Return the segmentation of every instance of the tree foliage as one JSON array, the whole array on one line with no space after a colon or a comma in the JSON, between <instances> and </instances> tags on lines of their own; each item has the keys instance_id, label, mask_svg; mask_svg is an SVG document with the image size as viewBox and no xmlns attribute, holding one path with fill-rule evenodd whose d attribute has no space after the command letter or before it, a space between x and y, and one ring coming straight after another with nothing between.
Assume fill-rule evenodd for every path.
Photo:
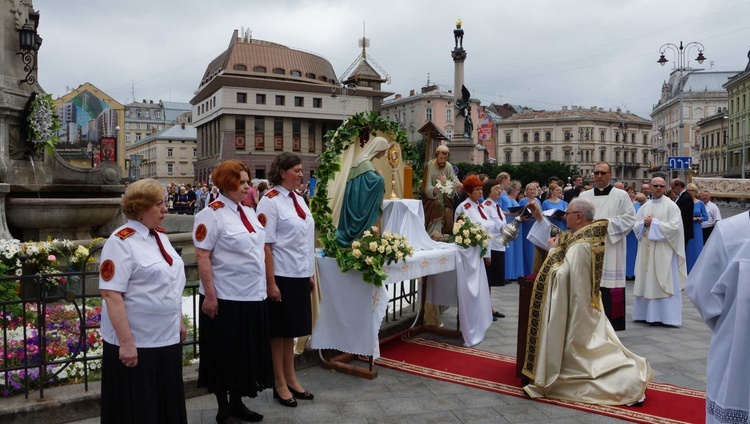
<instances>
[{"instance_id":1,"label":"tree foliage","mask_svg":"<svg viewBox=\"0 0 750 424\"><path fill-rule=\"evenodd\" d=\"M513 180L519 180L523 186L532 181L537 181L542 185L546 185L550 177L555 176L566 183L575 175L581 173L576 165L572 165L557 161L547 161L543 162L527 162L516 165L505 164L499 165L487 163L483 164L453 163L458 169L458 176L462 181L468 172L473 171L479 174L483 173L487 174L490 178L495 178L501 172L508 172Z\"/></svg>"}]
</instances>

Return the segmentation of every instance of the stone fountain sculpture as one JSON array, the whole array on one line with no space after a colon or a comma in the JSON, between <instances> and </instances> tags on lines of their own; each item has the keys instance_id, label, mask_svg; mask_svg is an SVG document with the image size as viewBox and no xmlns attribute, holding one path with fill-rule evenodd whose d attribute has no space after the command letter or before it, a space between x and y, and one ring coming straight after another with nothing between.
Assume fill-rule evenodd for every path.
<instances>
[{"instance_id":1,"label":"stone fountain sculpture","mask_svg":"<svg viewBox=\"0 0 750 424\"><path fill-rule=\"evenodd\" d=\"M87 239L117 224L113 221L118 216L120 197L125 188L118 184L123 173L116 163L104 162L99 168L87 169L72 166L58 156L38 152L28 142L26 115L33 93L44 94L43 90L36 79L36 55L42 40L36 32L39 25L39 13L33 9L32 0L0 0L4 4L1 11L0 52L0 238L18 238L24 240L44 240L48 238ZM31 56L22 54L19 43L20 31L25 24L34 29L37 49Z\"/></svg>"}]
</instances>

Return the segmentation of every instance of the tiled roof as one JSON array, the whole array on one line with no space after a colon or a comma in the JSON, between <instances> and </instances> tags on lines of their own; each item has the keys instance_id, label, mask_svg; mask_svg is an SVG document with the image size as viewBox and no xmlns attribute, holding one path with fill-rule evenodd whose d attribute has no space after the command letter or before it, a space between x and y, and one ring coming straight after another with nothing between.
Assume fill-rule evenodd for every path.
<instances>
[{"instance_id":1,"label":"tiled roof","mask_svg":"<svg viewBox=\"0 0 750 424\"><path fill-rule=\"evenodd\" d=\"M638 122L649 125L651 121L631 113L625 113L613 111L605 111L579 108L574 110L536 111L531 111L515 114L504 121L529 120L552 120L556 119L577 120L585 120L585 119L614 122L624 120L631 122Z\"/></svg>"},{"instance_id":2,"label":"tiled roof","mask_svg":"<svg viewBox=\"0 0 750 424\"><path fill-rule=\"evenodd\" d=\"M331 64L325 59L317 55L263 40L238 38L236 30L227 50L214 59L208 66L200 85L206 84L215 75L221 72L239 75L260 76L267 78L282 78L320 84L331 84L331 81L336 81L337 77ZM266 72L254 72L253 69L258 66L266 68ZM283 69L285 74L274 74L273 69ZM243 65L246 70L236 70L235 65ZM302 76L292 76L291 71L299 71ZM316 79L308 78L308 74L314 74ZM325 77L327 81L323 81L320 77Z\"/></svg>"}]
</instances>

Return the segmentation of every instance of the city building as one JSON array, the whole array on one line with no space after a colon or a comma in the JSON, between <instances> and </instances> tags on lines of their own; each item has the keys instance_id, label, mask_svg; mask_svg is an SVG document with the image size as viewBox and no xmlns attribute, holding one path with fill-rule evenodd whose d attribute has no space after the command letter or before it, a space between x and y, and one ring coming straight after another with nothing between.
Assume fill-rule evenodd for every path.
<instances>
[{"instance_id":1,"label":"city building","mask_svg":"<svg viewBox=\"0 0 750 424\"><path fill-rule=\"evenodd\" d=\"M498 164L519 164L524 162L559 161L577 166L588 180L596 162L608 161L613 167L613 177L631 184L640 182L648 177L651 162L650 143L651 121L619 109L614 111L594 106L588 109L577 106L563 106L561 110L551 111L538 111L526 110L496 122L498 142Z\"/></svg>"},{"instance_id":2,"label":"city building","mask_svg":"<svg viewBox=\"0 0 750 424\"><path fill-rule=\"evenodd\" d=\"M126 147L126 178L132 181L142 178L152 178L164 183L173 183L183 184L195 182L194 166L197 156L197 130L191 125L183 123L169 127L165 130L149 135Z\"/></svg>"},{"instance_id":3,"label":"city building","mask_svg":"<svg viewBox=\"0 0 750 424\"><path fill-rule=\"evenodd\" d=\"M152 100L143 99L143 102L133 102L125 105L125 127L124 132L125 144L129 146L147 136L164 130L175 124L186 123L191 123L190 115L192 107L189 103L177 102L168 102L160 100L156 103ZM185 115L182 120L178 122L178 117Z\"/></svg>"},{"instance_id":4,"label":"city building","mask_svg":"<svg viewBox=\"0 0 750 424\"><path fill-rule=\"evenodd\" d=\"M698 121L715 114L727 107L727 91L721 86L738 72L708 71L687 68L683 70L676 69L671 72L669 82L663 82L660 101L653 107L651 115L652 121L651 141L655 165L652 171L657 175L665 176L668 171L668 157L692 157L692 170L697 171L700 163L700 150ZM679 151L680 141L679 137L681 122L683 127L682 140L683 150ZM679 111L682 100L682 117Z\"/></svg>"},{"instance_id":5,"label":"city building","mask_svg":"<svg viewBox=\"0 0 750 424\"><path fill-rule=\"evenodd\" d=\"M198 149L195 170L197 180L208 180L213 169L223 160L236 159L245 162L250 168L254 178L266 178L272 159L281 152L294 152L302 157L303 167L310 177L317 166L316 158L324 151L324 134L337 128L345 117L370 110L378 111L382 99L392 93L381 91L381 84L387 80L379 77L363 56L357 61L350 76L339 81L331 64L322 57L275 43L251 38L248 33L240 34L235 30L230 40L228 48L209 64L192 99L193 123L197 130Z\"/></svg>"},{"instance_id":6,"label":"city building","mask_svg":"<svg viewBox=\"0 0 750 424\"><path fill-rule=\"evenodd\" d=\"M748 119L750 119L750 51L748 55L749 60L745 70L735 75L727 82L723 86L727 91L729 102L728 114L729 118L729 132L727 144L728 155L726 176L737 178L750 175L750 153L748 144Z\"/></svg>"},{"instance_id":7,"label":"city building","mask_svg":"<svg viewBox=\"0 0 750 424\"><path fill-rule=\"evenodd\" d=\"M123 143L119 143L122 138L122 128L124 124L124 106L91 84L86 82L53 102L61 127L58 133L60 140L55 148L58 155L73 165L84 168L89 168L97 166L103 161L116 161L123 170L125 149Z\"/></svg>"},{"instance_id":8,"label":"city building","mask_svg":"<svg viewBox=\"0 0 750 424\"><path fill-rule=\"evenodd\" d=\"M428 83L418 94L415 90L411 90L408 96L404 97L398 93L394 98L383 101L381 108L381 115L393 122L398 122L406 132L411 143L416 142L422 137L417 131L430 121L450 139L452 139L455 119L465 119L456 116L455 101L455 96L451 90L443 91L436 85ZM480 142L480 133L478 129L479 116L478 115L480 103L477 99L471 99L471 118L475 125L472 137L477 146L474 156L474 163L485 163L486 150Z\"/></svg>"},{"instance_id":9,"label":"city building","mask_svg":"<svg viewBox=\"0 0 750 424\"><path fill-rule=\"evenodd\" d=\"M726 109L722 109L718 113L705 118L698 121L700 150L700 176L705 177L718 177L726 175L727 171L727 137L729 129L729 118Z\"/></svg>"}]
</instances>

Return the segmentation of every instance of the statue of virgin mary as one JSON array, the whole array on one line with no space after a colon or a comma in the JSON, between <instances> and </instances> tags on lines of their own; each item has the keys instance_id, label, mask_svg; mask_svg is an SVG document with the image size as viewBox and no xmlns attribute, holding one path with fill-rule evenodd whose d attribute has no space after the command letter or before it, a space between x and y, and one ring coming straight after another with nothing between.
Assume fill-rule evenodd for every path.
<instances>
[{"instance_id":1,"label":"statue of virgin mary","mask_svg":"<svg viewBox=\"0 0 750 424\"><path fill-rule=\"evenodd\" d=\"M383 137L376 137L368 143L352 163L347 179L336 232L338 242L340 247L348 247L367 230L377 222L382 208L382 204L385 193L384 177L377 171L372 161L383 157L390 146L389 142Z\"/></svg>"}]
</instances>

